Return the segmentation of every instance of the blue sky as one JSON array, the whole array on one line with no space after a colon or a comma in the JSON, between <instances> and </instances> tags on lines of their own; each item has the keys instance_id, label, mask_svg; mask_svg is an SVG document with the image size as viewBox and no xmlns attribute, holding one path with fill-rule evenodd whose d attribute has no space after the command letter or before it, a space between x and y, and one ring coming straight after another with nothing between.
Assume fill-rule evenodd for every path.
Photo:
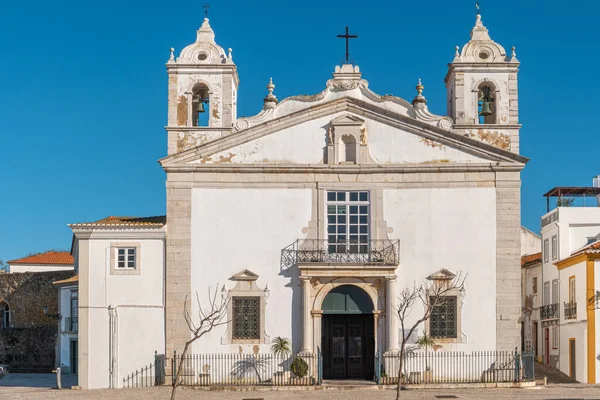
<instances>
[{"instance_id":1,"label":"blue sky","mask_svg":"<svg viewBox=\"0 0 600 400\"><path fill-rule=\"evenodd\" d=\"M70 248L71 236L67 223L95 220L110 215L159 215L165 212L165 175L156 160L166 155L166 125L167 78L164 65L173 46L178 51L193 41L203 18L202 2L187 0L168 1L144 0L89 2L62 0L55 2L32 0L25 2L4 2L0 10L0 45L4 52L0 67L0 147L2 154L0 209L0 258L10 259L51 248ZM209 16L219 45L232 48L241 79L238 104L240 117L260 111L269 76L273 77L279 99L295 94L319 92L344 54L344 42L336 37L347 26L360 37L351 46L352 57L374 91L412 99L417 78L422 78L431 111L445 114L445 89L443 81L456 46L465 44L475 20L475 1L431 0L427 2L366 1L236 1L213 1ZM588 1L575 4L562 1L482 0L482 16L493 38L507 49L516 45L520 66L521 153L532 159L523 172L522 219L525 226L538 232L540 215L545 212L544 192L557 185L589 185L600 169L594 150L598 131L596 93L600 92L597 63L599 3Z\"/></svg>"}]
</instances>

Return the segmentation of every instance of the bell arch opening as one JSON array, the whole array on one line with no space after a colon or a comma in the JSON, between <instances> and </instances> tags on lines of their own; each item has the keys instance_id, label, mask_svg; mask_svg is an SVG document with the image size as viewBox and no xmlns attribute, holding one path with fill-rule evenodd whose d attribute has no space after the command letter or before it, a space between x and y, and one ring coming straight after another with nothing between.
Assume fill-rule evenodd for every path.
<instances>
[{"instance_id":1,"label":"bell arch opening","mask_svg":"<svg viewBox=\"0 0 600 400\"><path fill-rule=\"evenodd\" d=\"M210 90L206 84L202 83L198 83L193 87L192 94L192 101L191 105L192 109L192 126L202 127L200 126L208 127L210 122Z\"/></svg>"},{"instance_id":2,"label":"bell arch opening","mask_svg":"<svg viewBox=\"0 0 600 400\"><path fill-rule=\"evenodd\" d=\"M495 96L496 90L494 85L490 82L485 81L479 85L477 93L477 106L478 124L497 124L497 119L496 100Z\"/></svg>"}]
</instances>

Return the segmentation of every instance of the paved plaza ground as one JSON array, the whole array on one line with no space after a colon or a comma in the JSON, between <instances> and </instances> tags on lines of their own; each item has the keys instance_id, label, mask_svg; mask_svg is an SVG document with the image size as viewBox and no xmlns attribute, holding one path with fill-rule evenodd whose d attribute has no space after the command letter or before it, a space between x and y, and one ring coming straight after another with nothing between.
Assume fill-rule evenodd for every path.
<instances>
[{"instance_id":1,"label":"paved plaza ground","mask_svg":"<svg viewBox=\"0 0 600 400\"><path fill-rule=\"evenodd\" d=\"M521 399L544 400L583 399L595 399L600 400L600 386L591 386L576 384L564 384L524 389L431 389L407 390L402 392L402 399L427 399L454 398L466 400L510 400ZM305 400L321 399L334 400L359 400L375 398L385 400L391 400L395 398L395 390L379 389L373 386L362 389L294 390L276 391L249 391L241 392L203 391L183 388L178 391L177 399L182 400ZM60 391L37 387L8 386L0 379L0 399L5 400L19 399L28 400L80 399L99 400L169 400L170 387L134 389L82 391L80 390L66 390Z\"/></svg>"}]
</instances>

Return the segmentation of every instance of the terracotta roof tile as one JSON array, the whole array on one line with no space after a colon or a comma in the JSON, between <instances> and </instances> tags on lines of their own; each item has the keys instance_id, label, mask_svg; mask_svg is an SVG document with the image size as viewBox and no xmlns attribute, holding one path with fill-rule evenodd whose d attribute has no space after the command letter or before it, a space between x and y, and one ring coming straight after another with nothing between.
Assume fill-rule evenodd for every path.
<instances>
[{"instance_id":1,"label":"terracotta roof tile","mask_svg":"<svg viewBox=\"0 0 600 400\"><path fill-rule=\"evenodd\" d=\"M8 261L7 264L18 264L37 265L35 264L46 265L50 264L59 265L73 265L74 261L73 256L68 252L47 251L49 252L26 257L19 259Z\"/></svg>"},{"instance_id":2,"label":"terracotta roof tile","mask_svg":"<svg viewBox=\"0 0 600 400\"><path fill-rule=\"evenodd\" d=\"M539 262L541 262L542 258L542 253L540 252L541 253L537 253L529 255L525 255L521 257L521 266L524 268L530 266Z\"/></svg>"},{"instance_id":3,"label":"terracotta roof tile","mask_svg":"<svg viewBox=\"0 0 600 400\"><path fill-rule=\"evenodd\" d=\"M74 275L73 277L66 279L53 282L54 285L66 284L71 283L78 283L78 275Z\"/></svg>"},{"instance_id":4,"label":"terracotta roof tile","mask_svg":"<svg viewBox=\"0 0 600 400\"><path fill-rule=\"evenodd\" d=\"M96 227L121 226L136 226L159 227L166 225L166 216L139 217L119 216L111 216L97 221L78 223L68 225L71 227L81 227L85 226Z\"/></svg>"}]
</instances>

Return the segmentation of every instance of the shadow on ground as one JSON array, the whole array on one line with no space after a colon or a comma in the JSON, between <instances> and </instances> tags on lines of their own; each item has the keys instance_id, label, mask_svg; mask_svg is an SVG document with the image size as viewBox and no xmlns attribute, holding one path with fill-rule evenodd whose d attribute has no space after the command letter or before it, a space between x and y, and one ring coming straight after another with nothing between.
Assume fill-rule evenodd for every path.
<instances>
[{"instance_id":1,"label":"shadow on ground","mask_svg":"<svg viewBox=\"0 0 600 400\"><path fill-rule=\"evenodd\" d=\"M19 387L42 388L56 388L56 375L50 373L46 374L36 373L10 373L0 380L0 387ZM77 375L63 375L61 381L63 388L70 388L77 385Z\"/></svg>"},{"instance_id":2,"label":"shadow on ground","mask_svg":"<svg viewBox=\"0 0 600 400\"><path fill-rule=\"evenodd\" d=\"M536 384L541 385L543 383L545 375L549 384L575 383L577 382L559 370L549 366L536 362L535 365L535 376Z\"/></svg>"}]
</instances>

